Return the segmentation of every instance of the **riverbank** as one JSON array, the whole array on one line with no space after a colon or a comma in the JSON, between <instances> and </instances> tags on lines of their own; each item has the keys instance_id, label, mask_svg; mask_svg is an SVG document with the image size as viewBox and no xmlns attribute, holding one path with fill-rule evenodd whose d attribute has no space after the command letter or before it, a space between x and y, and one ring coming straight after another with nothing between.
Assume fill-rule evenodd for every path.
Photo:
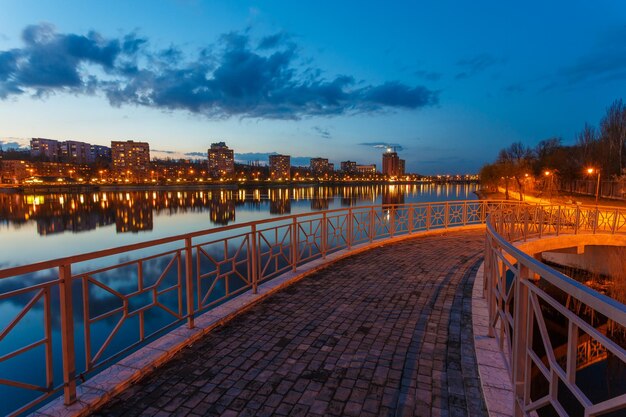
<instances>
[{"instance_id":1,"label":"riverbank","mask_svg":"<svg viewBox=\"0 0 626 417\"><path fill-rule=\"evenodd\" d=\"M559 192L559 193L549 197L542 196L541 193L529 193L523 195L523 201L532 203L545 204L572 205L578 205L591 206L596 205L595 197L586 195L567 192ZM480 200L507 200L504 188L499 188L497 192L480 189L475 192ZM599 198L597 205L613 207L626 207L626 201L603 198ZM520 196L518 192L509 190L509 200L520 201Z\"/></svg>"},{"instance_id":2,"label":"riverbank","mask_svg":"<svg viewBox=\"0 0 626 417\"><path fill-rule=\"evenodd\" d=\"M450 181L446 182L436 181L325 181L311 181L307 182L301 181L277 182L251 181L249 182L209 182L201 183L143 184L70 184L22 185L18 186L12 185L0 185L0 194L44 194L67 193L108 192L158 191L199 191L215 189L227 189L231 190L244 189L256 189L306 187L317 186L359 186L382 185L453 185L472 184L476 181Z\"/></svg>"}]
</instances>

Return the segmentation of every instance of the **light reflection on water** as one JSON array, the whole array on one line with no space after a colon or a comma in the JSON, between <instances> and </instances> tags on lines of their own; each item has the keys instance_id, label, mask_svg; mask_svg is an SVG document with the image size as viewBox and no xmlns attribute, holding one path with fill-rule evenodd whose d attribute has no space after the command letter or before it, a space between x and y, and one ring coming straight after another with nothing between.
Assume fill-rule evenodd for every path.
<instances>
[{"instance_id":1,"label":"light reflection on water","mask_svg":"<svg viewBox=\"0 0 626 417\"><path fill-rule=\"evenodd\" d=\"M476 199L477 184L393 184L387 185L331 186L311 186L276 188L225 189L115 192L34 195L0 194L0 268L24 264L195 231L277 216L355 206L453 200Z\"/></svg>"}]
</instances>

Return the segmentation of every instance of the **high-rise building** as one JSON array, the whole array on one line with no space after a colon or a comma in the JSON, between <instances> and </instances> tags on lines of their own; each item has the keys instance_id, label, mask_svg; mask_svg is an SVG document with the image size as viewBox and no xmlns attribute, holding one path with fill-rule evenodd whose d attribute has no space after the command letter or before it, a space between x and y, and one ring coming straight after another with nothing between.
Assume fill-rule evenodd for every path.
<instances>
[{"instance_id":1,"label":"high-rise building","mask_svg":"<svg viewBox=\"0 0 626 417\"><path fill-rule=\"evenodd\" d=\"M216 143L212 143L210 148L208 150L208 170L210 176L217 177L224 177L234 175L234 150L230 149L224 142L218 142Z\"/></svg>"},{"instance_id":2,"label":"high-rise building","mask_svg":"<svg viewBox=\"0 0 626 417\"><path fill-rule=\"evenodd\" d=\"M98 160L111 161L112 156L110 147L98 145L90 145L90 162L94 162Z\"/></svg>"},{"instance_id":3,"label":"high-rise building","mask_svg":"<svg viewBox=\"0 0 626 417\"><path fill-rule=\"evenodd\" d=\"M290 180L290 155L284 155L276 154L269 156L269 165L270 177L272 180L281 179Z\"/></svg>"},{"instance_id":4,"label":"high-rise building","mask_svg":"<svg viewBox=\"0 0 626 417\"><path fill-rule=\"evenodd\" d=\"M355 161L343 161L340 163L341 169L341 171L345 173L352 173L356 172L356 168L357 164Z\"/></svg>"},{"instance_id":5,"label":"high-rise building","mask_svg":"<svg viewBox=\"0 0 626 417\"><path fill-rule=\"evenodd\" d=\"M31 157L42 157L47 160L53 162L58 161L61 154L61 143L57 140L41 138L32 138L30 142L31 150Z\"/></svg>"},{"instance_id":6,"label":"high-rise building","mask_svg":"<svg viewBox=\"0 0 626 417\"><path fill-rule=\"evenodd\" d=\"M399 159L398 168L398 176L404 176L405 174L405 160L403 159Z\"/></svg>"},{"instance_id":7,"label":"high-rise building","mask_svg":"<svg viewBox=\"0 0 626 417\"><path fill-rule=\"evenodd\" d=\"M149 144L146 142L137 142L130 140L128 141L111 141L111 147L113 170L116 175L120 176L126 179L138 180L148 178L150 157Z\"/></svg>"},{"instance_id":8,"label":"high-rise building","mask_svg":"<svg viewBox=\"0 0 626 417\"><path fill-rule=\"evenodd\" d=\"M310 158L310 169L313 175L324 175L330 171L329 163L328 159L324 158Z\"/></svg>"},{"instance_id":9,"label":"high-rise building","mask_svg":"<svg viewBox=\"0 0 626 417\"><path fill-rule=\"evenodd\" d=\"M87 143L83 142L75 141L65 141L60 143L60 159L65 162L69 162L74 163L83 164L91 162L91 145Z\"/></svg>"},{"instance_id":10,"label":"high-rise building","mask_svg":"<svg viewBox=\"0 0 626 417\"><path fill-rule=\"evenodd\" d=\"M382 158L382 174L391 177L396 177L400 175L399 170L399 166L400 164L398 154L390 149L387 149L385 153L383 153Z\"/></svg>"}]
</instances>

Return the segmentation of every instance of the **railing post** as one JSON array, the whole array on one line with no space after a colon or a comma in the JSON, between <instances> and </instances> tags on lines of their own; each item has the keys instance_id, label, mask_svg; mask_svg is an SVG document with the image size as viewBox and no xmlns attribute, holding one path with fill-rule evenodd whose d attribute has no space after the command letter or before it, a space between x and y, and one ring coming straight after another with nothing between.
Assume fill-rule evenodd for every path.
<instances>
[{"instance_id":1,"label":"railing post","mask_svg":"<svg viewBox=\"0 0 626 417\"><path fill-rule=\"evenodd\" d=\"M327 247L327 217L326 212L322 212L321 237L321 248L322 256L325 260L326 257Z\"/></svg>"},{"instance_id":2,"label":"railing post","mask_svg":"<svg viewBox=\"0 0 626 417\"><path fill-rule=\"evenodd\" d=\"M480 220L481 224L486 224L487 220L487 211L488 209L487 200L480 202L481 206L480 211Z\"/></svg>"},{"instance_id":3,"label":"railing post","mask_svg":"<svg viewBox=\"0 0 626 417\"><path fill-rule=\"evenodd\" d=\"M194 298L193 275L193 250L191 237L187 237L185 240L185 282L186 290L187 312L187 325L189 329L194 328Z\"/></svg>"},{"instance_id":4,"label":"railing post","mask_svg":"<svg viewBox=\"0 0 626 417\"><path fill-rule=\"evenodd\" d=\"M528 237L528 208L526 207L524 207L524 242L526 242L526 240Z\"/></svg>"},{"instance_id":5,"label":"railing post","mask_svg":"<svg viewBox=\"0 0 626 417\"><path fill-rule=\"evenodd\" d=\"M352 236L353 232L353 222L352 207L349 207L347 217L348 215L347 222L347 248L350 250L352 246L352 242L353 240Z\"/></svg>"},{"instance_id":6,"label":"railing post","mask_svg":"<svg viewBox=\"0 0 626 417\"><path fill-rule=\"evenodd\" d=\"M292 263L292 271L296 271L298 259L298 225L297 218L293 216L292 222L291 247L292 255L291 259Z\"/></svg>"},{"instance_id":7,"label":"railing post","mask_svg":"<svg viewBox=\"0 0 626 417\"><path fill-rule=\"evenodd\" d=\"M390 233L390 238L393 238L395 230L395 217L396 209L394 205L393 204L390 208L390 225L389 229Z\"/></svg>"},{"instance_id":8,"label":"railing post","mask_svg":"<svg viewBox=\"0 0 626 417\"><path fill-rule=\"evenodd\" d=\"M495 334L494 324L497 313L496 296L496 288L498 280L499 269L497 256L495 256L495 249L493 241L490 236L490 259L491 263L490 268L490 272L487 283L487 288L488 298L487 302L488 306L488 316L489 320L488 331L488 336L494 338Z\"/></svg>"},{"instance_id":9,"label":"railing post","mask_svg":"<svg viewBox=\"0 0 626 417\"><path fill-rule=\"evenodd\" d=\"M369 225L370 243L373 242L375 233L375 210L373 205L370 210L370 223Z\"/></svg>"},{"instance_id":10,"label":"railing post","mask_svg":"<svg viewBox=\"0 0 626 417\"><path fill-rule=\"evenodd\" d=\"M61 334L63 365L64 397L64 405L70 405L76 402L76 361L74 337L74 329L72 295L72 283L71 264L64 264L59 267L59 275L60 279L59 284L60 303L61 325Z\"/></svg>"},{"instance_id":11,"label":"railing post","mask_svg":"<svg viewBox=\"0 0 626 417\"><path fill-rule=\"evenodd\" d=\"M527 362L528 337L529 333L527 328L529 324L529 293L527 285L523 282L529 278L531 272L527 266L520 265L516 282L514 283L515 287L515 299L513 328L512 365L513 386L515 398L514 411L516 416L525 416L521 404L526 404L526 384L528 384L526 372Z\"/></svg>"},{"instance_id":12,"label":"railing post","mask_svg":"<svg viewBox=\"0 0 626 417\"><path fill-rule=\"evenodd\" d=\"M446 229L448 228L449 224L449 203L447 202L445 203L444 212L444 224Z\"/></svg>"},{"instance_id":13,"label":"railing post","mask_svg":"<svg viewBox=\"0 0 626 417\"><path fill-rule=\"evenodd\" d=\"M594 221L592 233L595 234L598 227L599 219L599 209L596 205L595 214L595 221Z\"/></svg>"},{"instance_id":14,"label":"railing post","mask_svg":"<svg viewBox=\"0 0 626 417\"><path fill-rule=\"evenodd\" d=\"M467 201L463 202L462 215L462 222L464 226L467 225Z\"/></svg>"},{"instance_id":15,"label":"railing post","mask_svg":"<svg viewBox=\"0 0 626 417\"><path fill-rule=\"evenodd\" d=\"M573 321L569 321L568 326L567 356L566 369L566 375L568 382L575 383L576 375L577 362L578 344L578 336L579 332L578 327Z\"/></svg>"},{"instance_id":16,"label":"railing post","mask_svg":"<svg viewBox=\"0 0 626 417\"><path fill-rule=\"evenodd\" d=\"M576 221L574 233L577 234L578 234L580 219L580 207L578 206L576 206Z\"/></svg>"},{"instance_id":17,"label":"railing post","mask_svg":"<svg viewBox=\"0 0 626 417\"><path fill-rule=\"evenodd\" d=\"M256 225L254 222L251 226L251 236L250 234L251 242L251 255L250 259L251 265L251 277L253 294L258 294L258 265L257 242Z\"/></svg>"},{"instance_id":18,"label":"railing post","mask_svg":"<svg viewBox=\"0 0 626 417\"><path fill-rule=\"evenodd\" d=\"M411 234L413 230L414 212L414 205L412 204L411 203L408 207L409 212L408 213L408 234Z\"/></svg>"},{"instance_id":19,"label":"railing post","mask_svg":"<svg viewBox=\"0 0 626 417\"><path fill-rule=\"evenodd\" d=\"M430 203L428 203L426 209L426 231L430 230L431 222L431 207Z\"/></svg>"}]
</instances>

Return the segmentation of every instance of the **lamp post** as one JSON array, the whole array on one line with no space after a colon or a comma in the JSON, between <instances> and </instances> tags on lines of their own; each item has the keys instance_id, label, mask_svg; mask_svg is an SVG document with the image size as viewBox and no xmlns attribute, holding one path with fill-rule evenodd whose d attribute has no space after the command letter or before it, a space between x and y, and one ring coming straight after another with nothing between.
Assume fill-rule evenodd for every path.
<instances>
[{"instance_id":1,"label":"lamp post","mask_svg":"<svg viewBox=\"0 0 626 417\"><path fill-rule=\"evenodd\" d=\"M599 169L589 168L587 170L587 173L591 175L591 173L592 175L595 171L597 174L596 193L595 200L596 205L598 205L599 196L600 186L600 171Z\"/></svg>"}]
</instances>

